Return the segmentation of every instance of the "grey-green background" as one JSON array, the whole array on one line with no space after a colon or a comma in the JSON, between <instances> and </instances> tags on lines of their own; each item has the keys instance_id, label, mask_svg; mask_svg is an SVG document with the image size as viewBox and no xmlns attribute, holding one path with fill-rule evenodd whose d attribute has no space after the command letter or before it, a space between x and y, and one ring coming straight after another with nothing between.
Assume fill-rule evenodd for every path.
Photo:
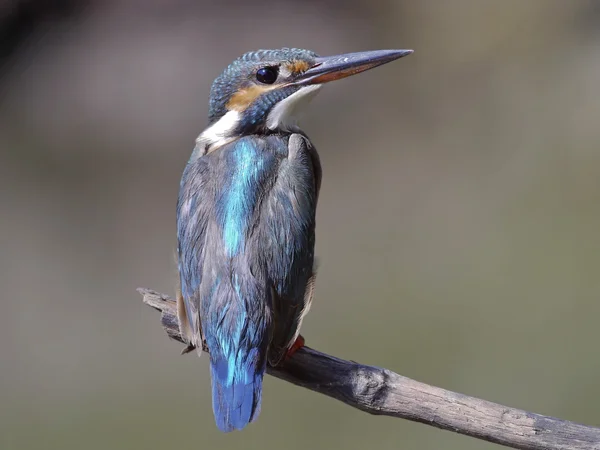
<instances>
[{"instance_id":1,"label":"grey-green background","mask_svg":"<svg viewBox=\"0 0 600 450\"><path fill-rule=\"evenodd\" d=\"M320 263L315 302L302 330L309 345L337 356L386 367L417 380L524 409L600 426L600 301L600 9L598 2L567 0L345 1L204 2L180 0L97 1L66 15L48 16L3 64L0 83L0 353L0 449L348 449L492 449L496 446L407 421L366 415L333 400L267 377L261 419L241 433L220 434L212 421L207 357L179 356L181 346L165 338L157 313L144 306L134 288L142 286L173 294L176 279L174 210L180 174L205 121L210 83L231 60L249 49L289 46L311 48L323 55L379 48L415 48L413 56L326 87L310 107L302 123L322 155L324 179L318 213L317 252ZM4 0L2 14L10 14L12 2Z\"/></svg>"}]
</instances>

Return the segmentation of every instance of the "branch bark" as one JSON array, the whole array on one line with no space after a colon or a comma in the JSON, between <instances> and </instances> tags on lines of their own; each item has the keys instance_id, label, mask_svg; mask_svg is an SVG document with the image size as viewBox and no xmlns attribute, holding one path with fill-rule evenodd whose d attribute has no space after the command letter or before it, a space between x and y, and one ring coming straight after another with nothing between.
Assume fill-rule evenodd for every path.
<instances>
[{"instance_id":1,"label":"branch bark","mask_svg":"<svg viewBox=\"0 0 600 450\"><path fill-rule=\"evenodd\" d=\"M368 366L330 356L307 347L299 350L280 367L267 369L269 374L294 384L334 398L348 405L374 415L383 415L407 419L517 449L528 450L600 450L600 428L588 426L509 407L435 387L404 377L386 369ZM183 343L179 332L175 301L167 296L148 289L140 289L144 303L162 312L161 322L169 337Z\"/></svg>"}]
</instances>

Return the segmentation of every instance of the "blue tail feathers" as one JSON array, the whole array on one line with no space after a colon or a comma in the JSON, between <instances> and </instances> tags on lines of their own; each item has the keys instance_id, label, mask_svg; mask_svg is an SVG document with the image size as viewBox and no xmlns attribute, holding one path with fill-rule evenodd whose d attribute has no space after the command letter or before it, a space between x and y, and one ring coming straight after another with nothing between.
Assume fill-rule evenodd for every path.
<instances>
[{"instance_id":1,"label":"blue tail feathers","mask_svg":"<svg viewBox=\"0 0 600 450\"><path fill-rule=\"evenodd\" d=\"M237 355L233 357L233 361L223 357L211 355L211 368L213 408L216 424L221 431L226 432L241 429L258 417L260 410L263 378L266 367L264 363L260 363L259 353L257 349L253 349L246 355Z\"/></svg>"}]
</instances>

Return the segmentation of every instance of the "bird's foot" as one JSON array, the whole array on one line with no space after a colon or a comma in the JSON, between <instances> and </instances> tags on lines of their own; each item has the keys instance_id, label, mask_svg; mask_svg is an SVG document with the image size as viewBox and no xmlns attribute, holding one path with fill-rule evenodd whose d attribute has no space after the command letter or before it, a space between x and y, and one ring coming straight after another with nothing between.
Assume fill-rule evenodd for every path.
<instances>
[{"instance_id":1,"label":"bird's foot","mask_svg":"<svg viewBox=\"0 0 600 450\"><path fill-rule=\"evenodd\" d=\"M300 335L299 334L295 341L292 345L288 350L286 354L285 359L287 359L291 357L294 353L305 345L305 339Z\"/></svg>"}]
</instances>

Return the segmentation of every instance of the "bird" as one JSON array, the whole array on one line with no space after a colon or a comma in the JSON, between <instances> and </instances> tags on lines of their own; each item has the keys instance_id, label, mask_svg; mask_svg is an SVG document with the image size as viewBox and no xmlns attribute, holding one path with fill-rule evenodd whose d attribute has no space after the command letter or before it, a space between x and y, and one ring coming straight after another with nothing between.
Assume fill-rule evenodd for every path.
<instances>
[{"instance_id":1,"label":"bird","mask_svg":"<svg viewBox=\"0 0 600 450\"><path fill-rule=\"evenodd\" d=\"M236 59L214 80L210 92L208 125L199 136L182 175L177 203L177 259L179 275L177 298L177 313L180 329L188 350L208 350L212 387L212 404L216 426L223 432L243 429L260 414L263 379L267 366L278 366L305 344L299 330L312 301L316 272L314 268L315 218L322 174L319 156L310 139L296 124L296 114L326 83L356 74L411 54L413 50L376 50L321 57L312 51L293 48L250 51Z\"/></svg>"}]
</instances>

